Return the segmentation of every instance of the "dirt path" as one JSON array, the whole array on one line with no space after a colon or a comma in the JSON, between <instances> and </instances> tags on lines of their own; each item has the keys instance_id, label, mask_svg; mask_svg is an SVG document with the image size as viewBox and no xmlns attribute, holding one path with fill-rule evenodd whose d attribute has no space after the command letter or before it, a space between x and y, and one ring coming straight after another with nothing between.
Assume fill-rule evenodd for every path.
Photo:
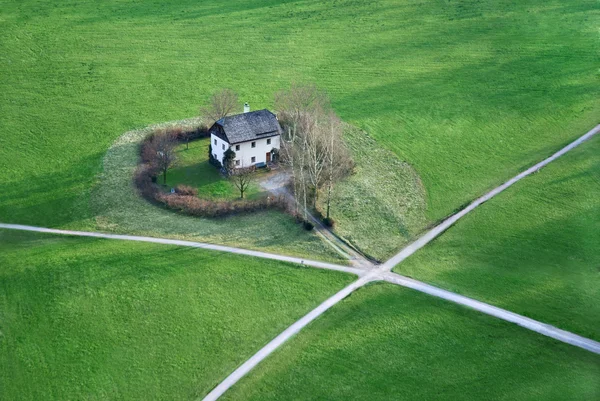
<instances>
[{"instance_id":1,"label":"dirt path","mask_svg":"<svg viewBox=\"0 0 600 401\"><path fill-rule=\"evenodd\" d=\"M390 272L395 266L441 234L453 224L481 204L497 195L523 178L533 173L584 142L600 132L600 124L587 133L551 156L523 172L474 201L467 207L444 221L426 233L379 267L371 270L366 274L340 291L288 328L237 369L207 395L202 401L212 401L216 400L259 363L267 357L282 344L322 314L356 290L371 281L383 280L387 282L409 288L468 307L555 339L587 350L600 355L600 343L554 327L497 307L469 298Z\"/></svg>"},{"instance_id":2,"label":"dirt path","mask_svg":"<svg viewBox=\"0 0 600 401\"><path fill-rule=\"evenodd\" d=\"M481 204L497 195L526 176L530 175L600 132L600 124L589 132L543 161L537 164L479 198L461 211L450 217L426 233L382 265L376 268L371 264L362 268L356 268L262 252L196 242L146 237L51 229L47 228L0 223L0 228L30 231L65 235L80 236L156 243L200 248L302 264L314 267L345 272L357 275L361 277L340 291L296 322L270 342L237 369L207 395L203 400L216 400L240 379L286 341L333 306L359 288L372 281L381 280L412 289L462 305L515 324L563 342L600 354L600 343L488 304L441 289L419 281L389 272L398 264L441 234L454 223Z\"/></svg>"},{"instance_id":3,"label":"dirt path","mask_svg":"<svg viewBox=\"0 0 600 401\"><path fill-rule=\"evenodd\" d=\"M333 306L362 286L372 280L372 279L365 276L347 286L321 304L319 306L297 321L276 337L267 344L226 378L206 396L202 399L205 401L215 401L257 365L291 337L298 333L306 326Z\"/></svg>"},{"instance_id":4,"label":"dirt path","mask_svg":"<svg viewBox=\"0 0 600 401\"><path fill-rule=\"evenodd\" d=\"M144 242L191 247L231 253L241 255L257 257L304 265L322 269L333 270L362 276L367 272L363 269L359 269L335 264L264 252L198 242L171 239L126 235L112 234L54 229L49 228L21 225L0 223L0 228L45 233L73 236L78 236L122 240Z\"/></svg>"},{"instance_id":5,"label":"dirt path","mask_svg":"<svg viewBox=\"0 0 600 401\"><path fill-rule=\"evenodd\" d=\"M371 269L375 267L374 263L354 248L345 242L330 230L322 224L322 222L311 213L307 211L308 218L313 222L316 233L333 249L344 258L348 259L353 267L364 269ZM263 177L259 183L262 188L276 196L284 196L292 204L297 202L292 193L286 188L291 179L291 173L281 168Z\"/></svg>"},{"instance_id":6,"label":"dirt path","mask_svg":"<svg viewBox=\"0 0 600 401\"><path fill-rule=\"evenodd\" d=\"M563 148L551 156L538 163L482 196L471 203L467 207L448 218L415 241L404 248L397 254L384 263L382 267L389 271L408 257L445 231L457 221L483 203L491 199L511 186L522 179L538 171L545 166L589 139L600 132L600 125L598 125L581 137Z\"/></svg>"},{"instance_id":7,"label":"dirt path","mask_svg":"<svg viewBox=\"0 0 600 401\"><path fill-rule=\"evenodd\" d=\"M325 312L358 289L370 282L382 280L397 285L413 289L481 312L489 315L518 325L525 328L555 339L587 350L596 354L600 354L600 343L523 316L467 297L462 296L398 274L385 271L385 266L370 272L341 290L292 325L262 348L227 377L216 387L201 400L204 401L215 401L263 360L276 350L280 346Z\"/></svg>"},{"instance_id":8,"label":"dirt path","mask_svg":"<svg viewBox=\"0 0 600 401\"><path fill-rule=\"evenodd\" d=\"M573 345L594 353L600 354L600 343L590 339L559 329L555 327L509 311L445 290L427 284L392 272L388 272L381 277L387 282L409 288L473 309L486 314L515 324L559 341Z\"/></svg>"}]
</instances>

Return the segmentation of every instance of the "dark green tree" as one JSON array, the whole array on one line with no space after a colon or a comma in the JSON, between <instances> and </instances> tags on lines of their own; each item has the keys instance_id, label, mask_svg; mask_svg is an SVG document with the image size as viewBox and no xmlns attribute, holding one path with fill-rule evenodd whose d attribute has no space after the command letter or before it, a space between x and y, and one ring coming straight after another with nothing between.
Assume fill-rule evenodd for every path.
<instances>
[{"instance_id":1,"label":"dark green tree","mask_svg":"<svg viewBox=\"0 0 600 401\"><path fill-rule=\"evenodd\" d=\"M225 151L223 159L223 166L229 176L231 173L235 168L235 161L236 153L230 148L229 148Z\"/></svg>"}]
</instances>

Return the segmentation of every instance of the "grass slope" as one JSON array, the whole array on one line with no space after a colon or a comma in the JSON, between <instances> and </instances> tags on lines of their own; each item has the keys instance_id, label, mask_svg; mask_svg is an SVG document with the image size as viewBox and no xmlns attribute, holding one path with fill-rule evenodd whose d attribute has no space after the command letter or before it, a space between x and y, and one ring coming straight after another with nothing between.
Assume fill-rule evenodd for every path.
<instances>
[{"instance_id":1,"label":"grass slope","mask_svg":"<svg viewBox=\"0 0 600 401\"><path fill-rule=\"evenodd\" d=\"M229 400L440 400L572 400L594 400L600 398L600 356L550 339L497 319L409 290L387 284L379 284L363 288L325 314L260 365L224 396Z\"/></svg>"},{"instance_id":2,"label":"grass slope","mask_svg":"<svg viewBox=\"0 0 600 401\"><path fill-rule=\"evenodd\" d=\"M356 167L353 175L335 185L332 192L331 215L335 222L335 231L350 241L368 255L380 260L385 260L422 230L426 223L425 212L426 206L425 191L417 174L411 166L401 161L391 152L382 148L370 137L365 132L347 125L343 136L352 154ZM326 208L326 188L320 198L320 209L324 212Z\"/></svg>"},{"instance_id":3,"label":"grass slope","mask_svg":"<svg viewBox=\"0 0 600 401\"><path fill-rule=\"evenodd\" d=\"M527 178L468 215L432 244L412 256L397 267L396 271L508 309L600 341L600 273L600 159L600 137L595 137L532 176Z\"/></svg>"},{"instance_id":4,"label":"grass slope","mask_svg":"<svg viewBox=\"0 0 600 401\"><path fill-rule=\"evenodd\" d=\"M196 399L206 393L237 366L290 324L350 281L352 276L256 259L194 249L115 241L62 237L3 231L0 236L0 398L7 400L123 399L132 400Z\"/></svg>"},{"instance_id":5,"label":"grass slope","mask_svg":"<svg viewBox=\"0 0 600 401\"><path fill-rule=\"evenodd\" d=\"M0 187L0 221L65 227L93 225L93 213L89 205L90 191L106 150L122 132L152 123L191 117L218 87L232 87L255 109L271 105L272 93L294 81L313 81L330 93L334 106L344 120L357 125L416 168L428 193L428 217L434 221L595 125L600 105L597 65L599 13L596 0L458 1L369 0L293 1L210 1L137 2L124 0L55 2L4 0L0 22L0 167L4 177Z\"/></svg>"}]
</instances>

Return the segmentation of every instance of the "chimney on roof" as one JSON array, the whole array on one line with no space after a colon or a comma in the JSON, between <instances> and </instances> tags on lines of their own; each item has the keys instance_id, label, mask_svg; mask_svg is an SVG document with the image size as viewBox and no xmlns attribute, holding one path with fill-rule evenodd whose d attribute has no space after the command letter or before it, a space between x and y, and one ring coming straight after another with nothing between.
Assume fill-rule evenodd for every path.
<instances>
[{"instance_id":1,"label":"chimney on roof","mask_svg":"<svg viewBox=\"0 0 600 401\"><path fill-rule=\"evenodd\" d=\"M248 102L244 103L244 113L246 113L250 112L250 107L248 103L246 103Z\"/></svg>"}]
</instances>

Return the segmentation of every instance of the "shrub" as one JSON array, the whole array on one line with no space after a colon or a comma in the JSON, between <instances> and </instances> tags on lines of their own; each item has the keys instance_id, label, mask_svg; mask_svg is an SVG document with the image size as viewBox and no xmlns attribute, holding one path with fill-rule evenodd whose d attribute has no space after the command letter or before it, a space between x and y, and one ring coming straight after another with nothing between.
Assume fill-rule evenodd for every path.
<instances>
[{"instance_id":1,"label":"shrub","mask_svg":"<svg viewBox=\"0 0 600 401\"><path fill-rule=\"evenodd\" d=\"M326 227L330 227L330 228L334 226L334 221L331 217L327 217L323 219L323 222Z\"/></svg>"},{"instance_id":2,"label":"shrub","mask_svg":"<svg viewBox=\"0 0 600 401\"><path fill-rule=\"evenodd\" d=\"M189 138L191 140L192 140L209 137L210 135L209 131L209 127L203 125L201 126L200 126L195 129L188 132Z\"/></svg>"},{"instance_id":3,"label":"shrub","mask_svg":"<svg viewBox=\"0 0 600 401\"><path fill-rule=\"evenodd\" d=\"M230 175L235 166L234 166L236 154L231 148L228 148L225 152L223 156L223 166L225 169L227 173L227 175Z\"/></svg>"},{"instance_id":4,"label":"shrub","mask_svg":"<svg viewBox=\"0 0 600 401\"><path fill-rule=\"evenodd\" d=\"M199 195L198 194L198 189L187 185L184 185L180 184L175 187L175 192L180 195L195 196Z\"/></svg>"},{"instance_id":5,"label":"shrub","mask_svg":"<svg viewBox=\"0 0 600 401\"><path fill-rule=\"evenodd\" d=\"M311 222L306 220L303 222L303 226L305 230L310 231L314 228L314 224Z\"/></svg>"},{"instance_id":6,"label":"shrub","mask_svg":"<svg viewBox=\"0 0 600 401\"><path fill-rule=\"evenodd\" d=\"M166 134L170 135L176 140L181 142L186 140L187 138L187 133L183 128L183 127L176 125L178 126L173 126L166 129L165 132Z\"/></svg>"},{"instance_id":7,"label":"shrub","mask_svg":"<svg viewBox=\"0 0 600 401\"><path fill-rule=\"evenodd\" d=\"M179 142L183 143L197 139L204 138L209 136L208 128L204 125L193 128L176 125L175 126L169 127L164 130L167 133L173 136Z\"/></svg>"}]
</instances>

